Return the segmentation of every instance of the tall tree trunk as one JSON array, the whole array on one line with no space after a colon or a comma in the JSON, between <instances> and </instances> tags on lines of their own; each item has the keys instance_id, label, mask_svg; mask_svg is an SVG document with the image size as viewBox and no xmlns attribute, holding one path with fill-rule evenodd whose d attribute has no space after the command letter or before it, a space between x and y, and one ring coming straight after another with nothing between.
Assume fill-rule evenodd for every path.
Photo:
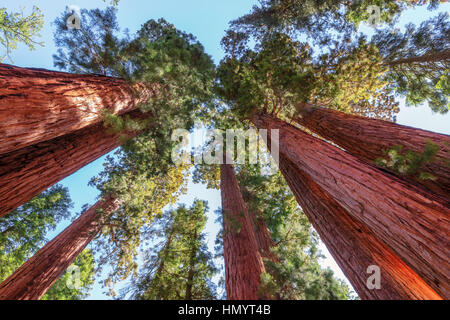
<instances>
[{"instance_id":1,"label":"tall tree trunk","mask_svg":"<svg viewBox=\"0 0 450 320\"><path fill-rule=\"evenodd\" d=\"M192 290L195 273L195 260L198 250L198 240L197 242L198 235L196 230L194 233L193 242L190 255L189 271L188 272L187 283L186 287L185 300L193 300Z\"/></svg>"},{"instance_id":2,"label":"tall tree trunk","mask_svg":"<svg viewBox=\"0 0 450 320\"><path fill-rule=\"evenodd\" d=\"M31 146L0 156L0 217L7 214L63 179L123 144L119 141L119 134L109 134L101 123L93 126L79 130L73 133ZM137 111L133 111L128 114L134 118L140 118L144 115ZM126 132L130 136L135 136L140 132Z\"/></svg>"},{"instance_id":3,"label":"tall tree trunk","mask_svg":"<svg viewBox=\"0 0 450 320\"><path fill-rule=\"evenodd\" d=\"M70 265L74 262L77 257L96 236L100 231L102 227L102 221L105 217L114 212L121 206L117 199L109 198L100 201L83 214L67 228L54 239L46 245L9 277L0 284L0 300L39 300L63 274ZM103 217L99 218L99 210L102 210Z\"/></svg>"},{"instance_id":4,"label":"tall tree trunk","mask_svg":"<svg viewBox=\"0 0 450 320\"><path fill-rule=\"evenodd\" d=\"M237 181L233 166L225 164L221 166L221 189L222 195L224 255L225 259L226 281L227 298L230 300L256 300L265 298L260 291L260 286L261 274L265 272L264 264L260 255L250 219L243 199Z\"/></svg>"},{"instance_id":5,"label":"tall tree trunk","mask_svg":"<svg viewBox=\"0 0 450 320\"><path fill-rule=\"evenodd\" d=\"M253 229L259 250L261 254L262 258L267 259L271 261L276 262L276 258L272 251L275 245L263 216L261 212L251 206L250 203L254 197L250 191L246 187L241 185L240 188L241 194L246 205L247 210Z\"/></svg>"},{"instance_id":6,"label":"tall tree trunk","mask_svg":"<svg viewBox=\"0 0 450 320\"><path fill-rule=\"evenodd\" d=\"M401 178L422 186L429 190L449 199L450 195L450 136L400 125L391 122L342 113L334 110L317 107L306 104L299 104L298 109L300 116L295 118L296 122L324 138L333 142L342 147L349 153L373 165L377 158L386 158L385 150L389 150L396 146L404 146L404 150L411 150L421 154L424 150L428 141L438 144L440 148L435 160L423 166L423 170L434 175L438 180L424 180L411 175L407 176L392 172Z\"/></svg>"},{"instance_id":7,"label":"tall tree trunk","mask_svg":"<svg viewBox=\"0 0 450 320\"><path fill-rule=\"evenodd\" d=\"M433 300L442 298L435 292L410 268L381 241L373 234L367 226L355 219L326 192L307 175L281 154L280 161L280 169L300 205L332 255L354 288L362 299L378 300L417 299ZM381 289L371 289L367 286L367 281L371 274L367 274L367 268L374 265L380 267Z\"/></svg>"},{"instance_id":8,"label":"tall tree trunk","mask_svg":"<svg viewBox=\"0 0 450 320\"><path fill-rule=\"evenodd\" d=\"M0 155L61 136L92 125L101 122L103 117L102 112L106 110L116 114L122 114L137 108L139 104L148 100L154 93L142 84L131 86L125 80L97 75L80 75L37 69L30 69L0 64Z\"/></svg>"},{"instance_id":9,"label":"tall tree trunk","mask_svg":"<svg viewBox=\"0 0 450 320\"><path fill-rule=\"evenodd\" d=\"M441 61L450 60L450 50L445 50L441 52L435 52L423 55L423 56L400 59L392 61L387 62L384 64L390 67L391 67L404 64L421 63L426 62L437 62Z\"/></svg>"},{"instance_id":10,"label":"tall tree trunk","mask_svg":"<svg viewBox=\"0 0 450 320\"><path fill-rule=\"evenodd\" d=\"M363 162L341 150L292 126L269 115L255 116L254 122L257 127L263 129L279 129L280 139L279 143L280 153L291 161L309 176L355 218L371 229L378 238L384 242L443 298L450 298L450 265L448 259L450 252L448 242L450 227L449 229L450 205L441 199L391 175L375 168Z\"/></svg>"},{"instance_id":11,"label":"tall tree trunk","mask_svg":"<svg viewBox=\"0 0 450 320\"><path fill-rule=\"evenodd\" d=\"M253 229L259 250L263 258L276 263L277 259L276 257L271 250L276 246L272 238L269 230L264 219L261 214L255 210L248 209L249 216L252 223Z\"/></svg>"}]
</instances>

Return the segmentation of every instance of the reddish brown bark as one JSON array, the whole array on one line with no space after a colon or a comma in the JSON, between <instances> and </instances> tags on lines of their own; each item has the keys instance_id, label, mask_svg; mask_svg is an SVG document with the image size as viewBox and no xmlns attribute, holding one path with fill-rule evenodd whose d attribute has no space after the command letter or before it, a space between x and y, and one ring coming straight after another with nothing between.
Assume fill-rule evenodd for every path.
<instances>
[{"instance_id":1,"label":"reddish brown bark","mask_svg":"<svg viewBox=\"0 0 450 320\"><path fill-rule=\"evenodd\" d=\"M53 185L109 152L120 146L119 134L109 134L101 123L93 126L79 130L73 133L18 150L4 155L0 155L0 218L33 198ZM144 116L138 111L133 111L128 114L133 118ZM126 132L131 136L137 135L138 133Z\"/></svg>"},{"instance_id":2,"label":"reddish brown bark","mask_svg":"<svg viewBox=\"0 0 450 320\"><path fill-rule=\"evenodd\" d=\"M37 69L30 69L0 64L0 155L61 136L101 122L103 109L116 114L121 114L137 108L138 104L148 100L153 94L151 90L140 84L132 86L122 79L93 75L80 75Z\"/></svg>"},{"instance_id":3,"label":"reddish brown bark","mask_svg":"<svg viewBox=\"0 0 450 320\"><path fill-rule=\"evenodd\" d=\"M265 272L264 264L260 255L250 219L243 199L240 191L234 170L233 165L221 165L221 188L222 196L224 256L225 260L226 282L226 287L228 300L257 300L265 297L259 292L260 288L261 273Z\"/></svg>"},{"instance_id":4,"label":"reddish brown bark","mask_svg":"<svg viewBox=\"0 0 450 320\"><path fill-rule=\"evenodd\" d=\"M259 213L254 210L248 210L250 220L251 220L254 232L258 247L262 257L276 263L277 259L271 250L275 247L275 244L271 237L270 232L263 217Z\"/></svg>"},{"instance_id":5,"label":"reddish brown bark","mask_svg":"<svg viewBox=\"0 0 450 320\"><path fill-rule=\"evenodd\" d=\"M280 139L279 145L280 153L294 163L299 169L303 171L357 220L368 227L375 235L387 245L443 298L450 298L450 267L448 259L450 253L448 240L450 232L449 226L450 208L449 204L441 199L391 175L373 167L329 144L303 132L299 129L268 115L255 117L254 122L259 129L279 129Z\"/></svg>"},{"instance_id":6,"label":"reddish brown bark","mask_svg":"<svg viewBox=\"0 0 450 320\"><path fill-rule=\"evenodd\" d=\"M102 227L102 221L105 217L114 212L121 206L117 199L108 198L105 200L100 201L83 214L59 235L40 250L14 273L0 284L0 300L39 300L63 274L76 258L96 236L100 231Z\"/></svg>"},{"instance_id":7,"label":"reddish brown bark","mask_svg":"<svg viewBox=\"0 0 450 320\"><path fill-rule=\"evenodd\" d=\"M298 202L334 258L358 294L361 299L380 300L414 299L437 300L443 299L435 292L410 268L398 257L363 224L356 220L326 192L302 171L298 169L295 165L283 156L280 156L280 168ZM370 290L367 285L367 281L370 276L367 272L367 268L373 265L379 266L381 273L381 289Z\"/></svg>"},{"instance_id":8,"label":"reddish brown bark","mask_svg":"<svg viewBox=\"0 0 450 320\"><path fill-rule=\"evenodd\" d=\"M277 260L272 251L275 245L263 216L261 212L251 206L250 203L253 197L252 193L248 189L241 185L240 188L241 194L246 205L247 210L253 229L259 250L263 258L274 262Z\"/></svg>"},{"instance_id":9,"label":"reddish brown bark","mask_svg":"<svg viewBox=\"0 0 450 320\"><path fill-rule=\"evenodd\" d=\"M401 178L423 186L430 191L437 193L446 198L450 199L450 136L400 125L391 122L347 114L333 110L303 104L298 106L300 117L296 117L296 122L324 138L333 142L342 147L349 153L372 164L379 158L388 158L383 150L389 150L396 146L403 145L405 151L410 150L422 154L428 141L438 144L440 149L434 161L424 165L423 170L433 174L438 180L424 180L412 175L403 175L392 172Z\"/></svg>"}]
</instances>

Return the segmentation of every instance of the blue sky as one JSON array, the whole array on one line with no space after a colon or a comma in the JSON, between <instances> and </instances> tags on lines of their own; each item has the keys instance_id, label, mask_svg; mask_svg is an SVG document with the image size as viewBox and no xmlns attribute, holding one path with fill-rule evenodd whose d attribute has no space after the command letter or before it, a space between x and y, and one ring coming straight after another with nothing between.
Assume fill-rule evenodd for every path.
<instances>
[{"instance_id":1,"label":"blue sky","mask_svg":"<svg viewBox=\"0 0 450 320\"><path fill-rule=\"evenodd\" d=\"M157 19L162 17L174 24L177 28L195 35L205 47L206 51L211 55L217 64L223 56L223 52L220 46L220 42L228 26L229 21L248 13L253 5L257 4L257 0L167 0L163 1L149 0L122 0L119 5L118 17L120 26L129 29L132 34L138 30L143 23L150 19ZM51 23L64 11L66 6L75 5L84 9L103 8L107 5L101 0L62 0L58 1L50 0L31 1L17 0L2 0L0 7L5 7L12 12L24 8L25 13L29 12L34 3L43 11L45 17L45 24L40 41L45 42L45 47L38 47L32 52L22 46L11 54L12 61L4 62L24 67L33 67L54 69L52 56L56 51L53 41L53 34L54 28ZM104 157L91 164L64 180L62 184L68 187L72 198L75 204L74 212L79 212L83 204L91 204L95 203L98 191L87 186L88 181L101 171ZM435 114L426 106L422 106L415 108L406 108L402 102L401 112L398 117L398 122L402 124L442 133L450 134L450 113L444 116ZM220 205L220 192L208 190L203 186L190 183L188 194L181 198L180 202L190 206L196 197L208 201L211 215L207 227L209 243L212 249L219 226L214 223L216 217L213 213ZM409 10L402 15L401 24L410 22L419 23L436 14L436 12L428 12L424 7L413 10ZM330 266L338 276L344 280L344 276L324 246L321 247L327 258L322 262L323 266ZM100 286L96 283L90 299L108 299ZM55 235L67 226L69 222L61 224L51 236ZM450 11L450 4L444 4L439 11ZM366 27L364 31L371 32Z\"/></svg>"}]
</instances>

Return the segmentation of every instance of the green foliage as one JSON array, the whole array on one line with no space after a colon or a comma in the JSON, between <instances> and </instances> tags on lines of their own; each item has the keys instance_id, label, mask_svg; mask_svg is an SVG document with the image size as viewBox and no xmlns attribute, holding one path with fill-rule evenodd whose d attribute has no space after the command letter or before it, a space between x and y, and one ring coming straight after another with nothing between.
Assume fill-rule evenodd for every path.
<instances>
[{"instance_id":1,"label":"green foliage","mask_svg":"<svg viewBox=\"0 0 450 320\"><path fill-rule=\"evenodd\" d=\"M91 249L86 249L77 257L72 266L79 268L79 273L73 274L66 272L47 292L42 298L41 300L81 300L87 297L90 289L94 283L95 267L94 257ZM76 287L76 281L79 281L80 287L78 290ZM74 278L79 275L79 280Z\"/></svg>"},{"instance_id":2,"label":"green foliage","mask_svg":"<svg viewBox=\"0 0 450 320\"><path fill-rule=\"evenodd\" d=\"M272 176L261 175L261 169L256 166L245 166L239 169L238 179L243 196L250 210L259 213L266 223L271 233L275 246L272 250L273 255L277 257L277 261L265 260L267 274L262 275L263 288L283 299L304 299L311 300L348 299L350 295L348 287L341 281L335 278L331 270L321 268L319 262L322 257L318 249L319 238L313 230L309 221L300 208L285 181L280 173Z\"/></svg>"},{"instance_id":3,"label":"green foliage","mask_svg":"<svg viewBox=\"0 0 450 320\"><path fill-rule=\"evenodd\" d=\"M82 9L80 18L81 25L81 29L69 29L67 26L67 20L70 14L66 12L62 13L60 17L55 20L56 30L54 36L55 45L59 48L57 54L53 55L55 67L73 73L89 73L106 75L111 76L121 76L124 62L120 57L120 52L126 44L126 41L119 38L118 34L120 30L117 20L116 13L116 8L109 7L104 10L96 9L90 10Z\"/></svg>"},{"instance_id":4,"label":"green foliage","mask_svg":"<svg viewBox=\"0 0 450 320\"><path fill-rule=\"evenodd\" d=\"M450 50L449 43L450 26L447 13L442 13L417 27L412 24L408 24L404 33L391 29L379 30L371 42L378 47L384 60L389 67L385 79L393 85L393 89L400 95L405 97L408 105L417 105L427 102L434 112L445 113L449 111L449 76L450 62L443 58L439 59L439 53L443 55ZM423 61L408 61L409 58L424 57ZM426 56L433 56L437 58L426 59Z\"/></svg>"},{"instance_id":5,"label":"green foliage","mask_svg":"<svg viewBox=\"0 0 450 320\"><path fill-rule=\"evenodd\" d=\"M56 186L46 191L4 217L0 218L0 278L4 279L10 275L38 250L44 245L47 240L45 236L48 232L54 230L59 222L69 217L69 209L72 205L67 189L60 186Z\"/></svg>"},{"instance_id":6,"label":"green foliage","mask_svg":"<svg viewBox=\"0 0 450 320\"><path fill-rule=\"evenodd\" d=\"M326 106L332 100L333 107L345 111L392 121L399 110L392 91L407 98L407 104L414 105L428 102L433 111L444 113L448 111L449 107L447 87L448 79L448 60L428 61L421 63L404 63L396 65L389 64L396 58L416 57L448 50L448 29L447 14L443 14L422 24L417 30L413 25L409 25L403 35L393 29L393 25L401 12L405 9L419 5L428 4L430 9L436 8L440 1L397 1L375 0L343 1L263 0L260 6L255 6L251 13L233 22L232 27L233 32L243 32L248 37L253 36L259 44L275 37L280 33L288 34L294 39L306 37L318 52L322 52L320 59L325 59L336 54L341 58L337 65L332 65L323 69L319 68L316 72L325 72L326 76L313 85L318 95L325 94ZM345 41L359 43L355 39L357 27L360 22L370 19L369 6L379 6L381 15L380 23L392 23L389 27L383 30L378 30L371 44L359 48L354 45L346 47ZM350 72L340 72L340 65L345 61L352 63L346 66ZM329 65L331 61L322 61L318 63L323 66ZM302 84L301 88L308 90L308 86ZM380 53L374 51L376 46ZM355 96L360 100L355 102Z\"/></svg>"},{"instance_id":7,"label":"green foliage","mask_svg":"<svg viewBox=\"0 0 450 320\"><path fill-rule=\"evenodd\" d=\"M130 131L143 131L141 135L125 143L115 155L107 159L104 171L90 182L105 195L113 195L121 201L122 207L110 216L100 237L94 247L99 254L100 267L109 263L113 269L103 283L111 288L117 282L137 273L137 250L141 244L141 233L143 228L151 224L156 216L160 215L165 206L173 204L184 190L187 167L172 167L171 154L175 143L170 140L172 130L179 128L191 129L201 107L210 102L214 75L214 65L210 57L205 53L202 45L191 35L178 30L165 20L150 20L144 24L135 36L121 36L114 7L103 10L82 10L81 30L68 30L65 23L67 17L64 13L56 22L57 28L55 38L59 51L54 57L56 66L72 72L93 73L121 77L140 88L152 91L153 97L139 106L146 119L135 119L104 113L105 125L108 130L122 133L124 141Z\"/></svg>"},{"instance_id":8,"label":"green foliage","mask_svg":"<svg viewBox=\"0 0 450 320\"><path fill-rule=\"evenodd\" d=\"M394 23L401 13L404 10L415 6L429 4L428 9L435 9L439 3L444 1L436 0L394 0L396 1L388 0L359 0L355 1L352 1L348 8L346 15L346 19L358 25L362 22L370 21L371 17L370 6L376 6L380 9L379 23Z\"/></svg>"},{"instance_id":9,"label":"green foliage","mask_svg":"<svg viewBox=\"0 0 450 320\"><path fill-rule=\"evenodd\" d=\"M111 157L105 165L105 170L96 178L92 180L92 184L97 186L103 193L113 195L122 201L122 207L106 219L105 226L100 236L94 243L94 247L99 257L99 266L102 267L108 263L111 267L111 271L102 283L110 288L110 294L114 296L114 284L136 274L137 270L138 249L142 243L141 233L145 227L151 225L156 217L162 214L164 207L174 204L180 195L185 192L187 166L174 167L163 173L153 175L149 172L138 173L134 170L124 171L120 164Z\"/></svg>"},{"instance_id":10,"label":"green foliage","mask_svg":"<svg viewBox=\"0 0 450 320\"><path fill-rule=\"evenodd\" d=\"M4 280L14 272L24 263L36 253L48 240L46 236L49 232L54 230L58 224L65 219L69 218L69 209L73 206L67 189L61 186L56 185L4 217L0 218L0 281ZM44 299L68 300L77 299L82 299L87 293L93 281L93 274L94 264L91 253L86 252L73 264L81 268L80 289L69 289L66 284L69 275L65 274L50 290Z\"/></svg>"},{"instance_id":11,"label":"green foliage","mask_svg":"<svg viewBox=\"0 0 450 320\"><path fill-rule=\"evenodd\" d=\"M210 300L216 297L216 289L211 279L217 271L214 265L212 256L208 251L203 230L207 221L206 213L208 209L206 202L196 200L190 210L183 206L175 210L165 212L156 222L144 231L143 236L146 240L144 264L138 276L134 277L131 285L123 291L122 295L125 296L131 292L131 299L144 300Z\"/></svg>"},{"instance_id":12,"label":"green foliage","mask_svg":"<svg viewBox=\"0 0 450 320\"><path fill-rule=\"evenodd\" d=\"M199 118L201 108L210 103L212 94L212 81L214 77L214 65L210 57L205 53L202 45L191 35L178 30L164 19L147 21L134 38L119 36L120 29L117 23L116 11L113 7L102 10L82 11L82 28L78 30L68 30L65 23L66 14L56 20L57 30L54 37L59 48L58 54L54 56L56 66L72 72L95 73L122 77L132 83L138 83L153 92L152 99L141 104L140 109L148 118L140 120L104 113L105 125L109 130L122 133L125 141L128 132L145 130L144 134L131 141L123 148L129 163L135 162L143 164L143 170L147 170L152 163L157 163L162 171L170 165L170 156L175 143L170 141L171 131L176 128L185 128L189 130L194 126L194 119ZM155 150L157 157L149 151Z\"/></svg>"},{"instance_id":13,"label":"green foliage","mask_svg":"<svg viewBox=\"0 0 450 320\"><path fill-rule=\"evenodd\" d=\"M44 24L42 12L34 5L32 12L29 16L24 16L23 12L17 13L8 13L6 8L0 8L0 43L6 50L6 55L0 58L0 62L13 51L12 50L16 49L19 43L23 43L31 50L35 49L35 45L43 45L43 43L38 42L34 39L39 36L39 33Z\"/></svg>"},{"instance_id":14,"label":"green foliage","mask_svg":"<svg viewBox=\"0 0 450 320\"><path fill-rule=\"evenodd\" d=\"M375 45L367 44L363 36L355 43L341 43L327 53L320 55L318 59L313 59L313 51L308 44L295 41L285 34L276 34L256 46L256 52L245 48L243 44L247 39L243 35L230 31L224 41L228 55L218 67L217 92L227 104L231 105L231 113L239 119L250 119L254 113L271 113L289 121L297 111L296 107L298 103L303 102L320 105L347 112L384 119L392 119L399 111L398 104L388 89L388 83L383 77L387 70Z\"/></svg>"},{"instance_id":15,"label":"green foliage","mask_svg":"<svg viewBox=\"0 0 450 320\"><path fill-rule=\"evenodd\" d=\"M299 32L320 38L322 42L324 33L341 32L346 29L353 31L362 22L366 22L370 20L372 16L369 10L369 6L377 6L380 10L380 23L393 23L403 10L419 5L429 4L429 9L435 9L439 3L445 1L435 0L394 0L357 0L353 1L341 0L261 0L259 6L254 6L252 12L232 22L233 29L240 29L259 34L266 34L274 32L289 32L287 33Z\"/></svg>"},{"instance_id":16,"label":"green foliage","mask_svg":"<svg viewBox=\"0 0 450 320\"><path fill-rule=\"evenodd\" d=\"M345 15L340 10L341 6L344 1L328 0L260 0L260 6L254 6L251 13L244 16L232 22L231 25L232 30L252 34L256 39L261 40L268 36L278 33L285 33L294 36L300 35L305 35L315 43L328 43L331 39L335 38L335 34L345 34L354 32L354 26L345 19Z\"/></svg>"},{"instance_id":17,"label":"green foliage","mask_svg":"<svg viewBox=\"0 0 450 320\"><path fill-rule=\"evenodd\" d=\"M389 157L386 159L380 158L376 160L376 164L380 166L401 174L402 175L415 176L422 180L436 180L437 178L430 173L422 170L425 164L435 161L435 157L439 151L440 147L428 140L424 152L421 154L411 150L405 151L403 146L395 146L389 150L384 150L384 153Z\"/></svg>"}]
</instances>

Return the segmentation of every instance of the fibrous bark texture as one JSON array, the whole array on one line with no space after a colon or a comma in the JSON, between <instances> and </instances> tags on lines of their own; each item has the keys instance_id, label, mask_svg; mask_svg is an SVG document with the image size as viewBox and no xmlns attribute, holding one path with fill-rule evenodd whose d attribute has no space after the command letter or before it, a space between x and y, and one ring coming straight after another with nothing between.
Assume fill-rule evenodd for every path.
<instances>
[{"instance_id":1,"label":"fibrous bark texture","mask_svg":"<svg viewBox=\"0 0 450 320\"><path fill-rule=\"evenodd\" d=\"M223 221L223 234L226 280L227 299L232 300L256 300L264 298L264 293L260 292L260 285L261 275L265 270L261 256L259 252L256 239L252 228L252 224L239 188L234 169L232 165L221 165L221 183L222 199Z\"/></svg>"},{"instance_id":2,"label":"fibrous bark texture","mask_svg":"<svg viewBox=\"0 0 450 320\"><path fill-rule=\"evenodd\" d=\"M435 160L423 165L423 171L428 172L435 176L436 180L429 179L425 180L413 175L405 175L394 172L392 173L402 178L425 188L449 200L450 196L450 136L396 124L391 122L342 113L334 110L302 104L298 106L300 116L296 118L296 122L324 138L333 142L343 148L349 153L373 165L378 158L387 158L385 151L397 146L403 146L404 151L412 150L422 155L428 141L438 145L440 149Z\"/></svg>"},{"instance_id":3,"label":"fibrous bark texture","mask_svg":"<svg viewBox=\"0 0 450 320\"><path fill-rule=\"evenodd\" d=\"M119 134L108 133L102 123L79 130L73 133L5 154L0 156L0 217L5 215L65 178L121 145ZM138 111L133 111L128 114L135 119L144 115ZM135 136L140 132L126 132L130 136Z\"/></svg>"},{"instance_id":4,"label":"fibrous bark texture","mask_svg":"<svg viewBox=\"0 0 450 320\"><path fill-rule=\"evenodd\" d=\"M102 220L120 208L120 200L108 197L99 202L84 213L66 229L46 245L40 250L14 273L0 284L0 300L39 300L64 273L77 257L96 236L100 231L102 227Z\"/></svg>"},{"instance_id":5,"label":"fibrous bark texture","mask_svg":"<svg viewBox=\"0 0 450 320\"><path fill-rule=\"evenodd\" d=\"M80 75L37 69L21 68L0 63L0 155L14 151L25 147L56 138L101 122L103 118L103 110L116 114L122 114L137 108L140 103L144 103L153 95L153 91L140 84L131 86L126 80L96 75Z\"/></svg>"},{"instance_id":6,"label":"fibrous bark texture","mask_svg":"<svg viewBox=\"0 0 450 320\"><path fill-rule=\"evenodd\" d=\"M413 299L438 300L443 299L432 289L409 267L397 256L363 224L354 218L326 192L307 175L285 157L280 156L280 169L298 202L334 258L360 297L366 300L408 300ZM369 266L378 266L380 270L380 289L369 287L371 273L367 273Z\"/></svg>"},{"instance_id":7,"label":"fibrous bark texture","mask_svg":"<svg viewBox=\"0 0 450 320\"><path fill-rule=\"evenodd\" d=\"M279 129L280 140L279 145L280 153L292 162L305 173L344 208L353 217L367 227L437 292L443 298L450 298L450 267L448 259L450 253L448 240L450 231L450 206L440 198L378 169L319 139L305 133L295 127L268 115L259 115L253 121L259 129Z\"/></svg>"}]
</instances>

